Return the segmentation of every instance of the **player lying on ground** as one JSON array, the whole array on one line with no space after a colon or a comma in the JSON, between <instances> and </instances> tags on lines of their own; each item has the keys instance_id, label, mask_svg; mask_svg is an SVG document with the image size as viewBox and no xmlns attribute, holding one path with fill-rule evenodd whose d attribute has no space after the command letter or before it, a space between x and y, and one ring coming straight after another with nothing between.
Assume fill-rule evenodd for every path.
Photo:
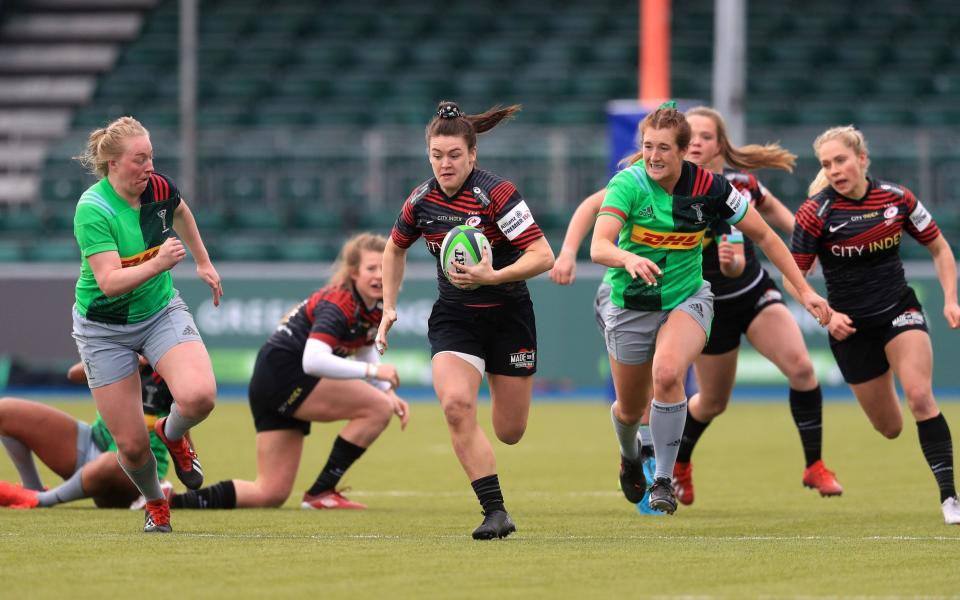
<instances>
[{"instance_id":1,"label":"player lying on ground","mask_svg":"<svg viewBox=\"0 0 960 600\"><path fill-rule=\"evenodd\" d=\"M47 507L84 498L92 498L99 508L128 507L140 494L118 463L115 441L98 413L92 425L75 419L66 413L41 403L13 397L0 398L0 440L21 477L21 485L0 481L0 506L15 508ZM144 420L150 436L150 446L157 462L158 477L163 478L169 468L169 457L165 446L152 430L157 419L168 414L173 400L166 383L154 372L145 359L141 358L141 384ZM65 480L53 489L45 490L33 458L34 454L49 468ZM71 382L84 383L86 378L82 365L78 362L69 369L67 377Z\"/></svg>"}]
</instances>

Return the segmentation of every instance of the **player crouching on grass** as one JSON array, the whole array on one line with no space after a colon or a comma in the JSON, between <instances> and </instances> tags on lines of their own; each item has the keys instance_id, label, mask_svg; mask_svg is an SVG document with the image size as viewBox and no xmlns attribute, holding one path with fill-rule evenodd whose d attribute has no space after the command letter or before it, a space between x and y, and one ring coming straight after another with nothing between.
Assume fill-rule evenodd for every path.
<instances>
[{"instance_id":1,"label":"player crouching on grass","mask_svg":"<svg viewBox=\"0 0 960 600\"><path fill-rule=\"evenodd\" d=\"M302 496L302 509L363 509L367 506L347 499L335 489L344 473L384 431L395 413L404 429L409 419L409 405L393 392L400 382L394 365L382 364L372 343L382 315L382 256L386 238L366 232L346 241L329 284L302 302L286 316L258 353L249 390L249 400L257 433L257 476L255 481L229 480L198 490L172 496L172 508L225 508L280 507L291 494L302 452L304 437L310 433L311 422L349 421L335 440L327 462L313 486Z\"/></svg>"},{"instance_id":2,"label":"player crouching on grass","mask_svg":"<svg viewBox=\"0 0 960 600\"><path fill-rule=\"evenodd\" d=\"M47 507L84 498L92 498L97 506L103 508L127 507L138 497L139 491L117 462L116 443L99 413L91 426L61 411L41 403L10 397L0 398L0 440L20 476L21 485L0 481L0 506L15 508ZM153 430L153 423L169 413L173 398L168 387L142 356L140 374L144 419L150 438L150 448L156 460L158 477L163 478L169 467L169 457L166 447ZM35 453L48 468L64 479L63 483L52 489L45 489L33 458ZM86 383L86 375L80 362L69 368L67 378L73 383ZM169 482L163 481L160 488L166 494L173 490Z\"/></svg>"}]
</instances>

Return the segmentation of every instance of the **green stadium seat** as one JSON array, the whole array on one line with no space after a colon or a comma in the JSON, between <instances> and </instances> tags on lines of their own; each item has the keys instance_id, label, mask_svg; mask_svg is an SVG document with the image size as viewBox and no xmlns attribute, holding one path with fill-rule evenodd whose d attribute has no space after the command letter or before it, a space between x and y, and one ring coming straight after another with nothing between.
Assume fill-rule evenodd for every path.
<instances>
[{"instance_id":1,"label":"green stadium seat","mask_svg":"<svg viewBox=\"0 0 960 600\"><path fill-rule=\"evenodd\" d=\"M192 202L190 205L191 211L202 234L211 233L219 233L225 231L230 226L229 219L227 212L221 205L201 202Z\"/></svg>"},{"instance_id":2,"label":"green stadium seat","mask_svg":"<svg viewBox=\"0 0 960 600\"><path fill-rule=\"evenodd\" d=\"M339 210L332 210L327 208L312 206L296 207L291 216L291 225L304 229L314 231L318 231L325 235L334 232L342 231L344 226L344 219Z\"/></svg>"},{"instance_id":3,"label":"green stadium seat","mask_svg":"<svg viewBox=\"0 0 960 600\"><path fill-rule=\"evenodd\" d=\"M18 262L23 260L24 254L22 244L19 240L14 240L0 239L0 262Z\"/></svg>"},{"instance_id":4,"label":"green stadium seat","mask_svg":"<svg viewBox=\"0 0 960 600\"><path fill-rule=\"evenodd\" d=\"M31 261L40 262L80 262L80 251L74 238L51 238L41 237L33 240L26 248L26 258Z\"/></svg>"},{"instance_id":5,"label":"green stadium seat","mask_svg":"<svg viewBox=\"0 0 960 600\"><path fill-rule=\"evenodd\" d=\"M278 241L274 248L275 256L284 261L307 262L327 261L335 259L338 248L338 244L327 241L319 237L286 239Z\"/></svg>"},{"instance_id":6,"label":"green stadium seat","mask_svg":"<svg viewBox=\"0 0 960 600\"><path fill-rule=\"evenodd\" d=\"M273 245L270 241L247 237L232 237L221 237L215 247L217 260L229 262L240 261L252 262L269 261L274 259Z\"/></svg>"},{"instance_id":7,"label":"green stadium seat","mask_svg":"<svg viewBox=\"0 0 960 600\"><path fill-rule=\"evenodd\" d=\"M0 224L5 232L18 235L43 237L41 235L44 226L42 213L39 209L31 206L13 207L4 212L0 212Z\"/></svg>"},{"instance_id":8,"label":"green stadium seat","mask_svg":"<svg viewBox=\"0 0 960 600\"><path fill-rule=\"evenodd\" d=\"M281 231L286 223L286 213L281 209L269 206L244 204L233 204L231 208L231 222L234 228L250 231Z\"/></svg>"}]
</instances>

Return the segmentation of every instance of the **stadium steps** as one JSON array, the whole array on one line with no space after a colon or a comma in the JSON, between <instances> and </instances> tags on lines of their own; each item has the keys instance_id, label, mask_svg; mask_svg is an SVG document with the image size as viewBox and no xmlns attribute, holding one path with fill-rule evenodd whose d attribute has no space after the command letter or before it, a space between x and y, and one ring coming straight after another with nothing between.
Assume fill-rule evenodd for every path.
<instances>
[{"instance_id":1,"label":"stadium steps","mask_svg":"<svg viewBox=\"0 0 960 600\"><path fill-rule=\"evenodd\" d=\"M49 147L67 134L72 113L78 107L88 104L94 98L97 74L113 69L119 53L117 44L137 38L143 19L143 11L155 5L157 0L21 0L7 9L0 31L0 204L39 201L41 173ZM56 256L57 252L37 252L27 249L26 255L39 257Z\"/></svg>"}]
</instances>

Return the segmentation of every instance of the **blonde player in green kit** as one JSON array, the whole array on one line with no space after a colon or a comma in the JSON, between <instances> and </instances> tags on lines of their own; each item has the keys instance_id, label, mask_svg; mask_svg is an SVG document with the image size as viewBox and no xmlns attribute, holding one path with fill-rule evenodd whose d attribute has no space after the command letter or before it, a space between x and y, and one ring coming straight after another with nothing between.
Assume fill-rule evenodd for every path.
<instances>
[{"instance_id":1,"label":"blonde player in green kit","mask_svg":"<svg viewBox=\"0 0 960 600\"><path fill-rule=\"evenodd\" d=\"M154 430L170 451L178 477L189 488L198 489L204 481L200 464L186 434L189 429L207 417L214 407L216 386L210 360L189 310L173 287L170 270L186 256L185 243L197 264L197 274L212 288L214 305L218 305L222 292L220 278L205 249L193 215L171 180L153 170L153 151L148 131L133 117L123 117L90 134L86 150L77 160L101 179L82 194L75 210L74 229L82 259L73 312L73 334L97 409L115 439L119 463L146 500L144 532L171 532L169 507L161 489L147 431L143 425L138 355L143 355L166 382L175 401L168 416L157 421Z\"/></svg>"},{"instance_id":2,"label":"blonde player in green kit","mask_svg":"<svg viewBox=\"0 0 960 600\"><path fill-rule=\"evenodd\" d=\"M702 275L702 241L708 227L718 219L734 224L757 244L797 290L797 299L822 325L830 321L830 307L806 282L785 245L734 187L726 179L684 160L692 129L673 103L667 103L645 117L640 126L642 137L641 151L624 161L630 165L612 178L596 221L591 247L591 259L610 268L605 279L611 286L611 295L599 309L617 397L610 411L621 452L620 482L627 500L634 504L642 500L646 486L636 435L646 399L653 397L650 421L657 463L649 501L651 508L673 514L677 505L671 478L686 417L686 399L683 385L684 375L707 341L713 314L713 296Z\"/></svg>"}]
</instances>

